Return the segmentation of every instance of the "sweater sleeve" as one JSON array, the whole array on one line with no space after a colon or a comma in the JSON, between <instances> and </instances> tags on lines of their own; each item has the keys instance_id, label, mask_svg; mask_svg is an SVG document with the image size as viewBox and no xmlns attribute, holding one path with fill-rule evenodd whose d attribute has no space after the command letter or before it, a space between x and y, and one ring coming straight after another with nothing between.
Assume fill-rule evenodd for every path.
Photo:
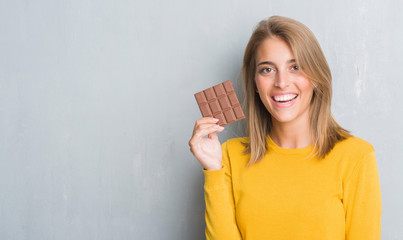
<instances>
[{"instance_id":1,"label":"sweater sleeve","mask_svg":"<svg viewBox=\"0 0 403 240\"><path fill-rule=\"evenodd\" d=\"M227 147L227 142L222 144L223 157L222 162L223 168L219 170L209 171L203 170L205 177L205 182L204 186L206 209L205 215L206 227L205 231L207 240L218 240L225 239L238 240L242 239L239 232L236 222L234 201L232 184L231 169Z\"/></svg>"},{"instance_id":2,"label":"sweater sleeve","mask_svg":"<svg viewBox=\"0 0 403 240\"><path fill-rule=\"evenodd\" d=\"M379 177L375 154L373 150L357 163L350 177L346 183L344 190L343 202L345 213L345 222L346 240L381 240L381 214L382 210L381 201L381 193Z\"/></svg>"}]
</instances>

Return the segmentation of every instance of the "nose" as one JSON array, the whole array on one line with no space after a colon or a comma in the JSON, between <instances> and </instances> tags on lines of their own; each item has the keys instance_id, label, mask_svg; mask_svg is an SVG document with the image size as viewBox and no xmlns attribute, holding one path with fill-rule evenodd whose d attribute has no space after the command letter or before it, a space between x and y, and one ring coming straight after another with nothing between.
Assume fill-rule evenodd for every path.
<instances>
[{"instance_id":1,"label":"nose","mask_svg":"<svg viewBox=\"0 0 403 240\"><path fill-rule=\"evenodd\" d=\"M275 87L277 87L281 89L287 88L289 86L289 82L286 72L282 71L278 71L278 74L276 76L275 83Z\"/></svg>"}]
</instances>

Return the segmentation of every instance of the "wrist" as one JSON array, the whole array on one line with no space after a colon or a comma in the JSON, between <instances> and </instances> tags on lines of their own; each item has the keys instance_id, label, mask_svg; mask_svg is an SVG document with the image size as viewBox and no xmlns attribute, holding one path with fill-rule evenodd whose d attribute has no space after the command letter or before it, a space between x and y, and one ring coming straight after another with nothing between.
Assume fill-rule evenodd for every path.
<instances>
[{"instance_id":1,"label":"wrist","mask_svg":"<svg viewBox=\"0 0 403 240\"><path fill-rule=\"evenodd\" d=\"M221 164L219 165L214 166L210 166L203 168L207 171L214 171L222 169L222 165Z\"/></svg>"}]
</instances>

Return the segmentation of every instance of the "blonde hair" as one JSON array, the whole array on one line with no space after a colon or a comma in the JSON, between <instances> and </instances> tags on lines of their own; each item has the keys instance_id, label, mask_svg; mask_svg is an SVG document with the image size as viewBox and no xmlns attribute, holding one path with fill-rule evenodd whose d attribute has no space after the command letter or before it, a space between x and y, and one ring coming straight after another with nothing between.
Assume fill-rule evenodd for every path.
<instances>
[{"instance_id":1,"label":"blonde hair","mask_svg":"<svg viewBox=\"0 0 403 240\"><path fill-rule=\"evenodd\" d=\"M289 45L302 72L309 78L314 89L310 108L310 123L315 146L315 154L318 158L322 158L329 153L336 143L350 136L349 132L340 126L335 120L331 112L332 84L331 85L332 78L330 69L318 42L312 32L306 26L299 22L289 18L278 16L272 16L268 20L264 20L259 23L252 35L245 50L242 69L243 86L245 95L244 104L246 112L246 133L249 138L248 142L243 142L245 147L244 154L251 153L250 159L247 166L250 166L262 159L267 151L267 136L270 132L272 127L272 122L271 115L265 107L256 91L257 88L255 80L256 68L256 52L260 45L265 39L273 37L279 37Z\"/></svg>"}]
</instances>

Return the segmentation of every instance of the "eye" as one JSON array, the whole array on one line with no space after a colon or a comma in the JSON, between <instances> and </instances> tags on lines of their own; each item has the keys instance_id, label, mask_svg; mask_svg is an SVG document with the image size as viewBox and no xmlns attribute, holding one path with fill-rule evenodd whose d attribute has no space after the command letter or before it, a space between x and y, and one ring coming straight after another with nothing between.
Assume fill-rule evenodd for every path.
<instances>
[{"instance_id":1,"label":"eye","mask_svg":"<svg viewBox=\"0 0 403 240\"><path fill-rule=\"evenodd\" d=\"M291 69L297 71L299 70L299 67L297 65L293 65Z\"/></svg>"},{"instance_id":2,"label":"eye","mask_svg":"<svg viewBox=\"0 0 403 240\"><path fill-rule=\"evenodd\" d=\"M262 73L269 73L273 71L273 69L269 68L262 68L262 70L261 68L259 72Z\"/></svg>"}]
</instances>

